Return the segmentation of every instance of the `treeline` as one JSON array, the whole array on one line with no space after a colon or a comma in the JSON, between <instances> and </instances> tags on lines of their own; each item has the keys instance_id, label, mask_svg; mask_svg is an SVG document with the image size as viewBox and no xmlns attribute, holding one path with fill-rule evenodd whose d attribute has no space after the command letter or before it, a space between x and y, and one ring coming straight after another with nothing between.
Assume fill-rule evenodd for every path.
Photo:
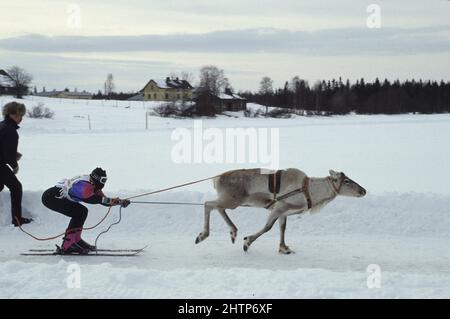
<instances>
[{"instance_id":1,"label":"treeline","mask_svg":"<svg viewBox=\"0 0 450 319\"><path fill-rule=\"evenodd\" d=\"M271 79L266 77L261 82L261 87L258 93L248 92L239 93L248 99L248 101L270 106L285 108L290 108L336 114L347 114L351 112L362 114L389 114L412 113L416 112L425 114L450 112L450 82L421 81L409 80L402 82L398 80L391 82L386 79L381 83L378 78L373 82L367 84L363 78L352 85L348 79L344 83L341 78L328 81L317 82L311 87L308 82L297 77L290 81L286 82L284 87L275 90L271 88Z\"/></svg>"},{"instance_id":2,"label":"treeline","mask_svg":"<svg viewBox=\"0 0 450 319\"><path fill-rule=\"evenodd\" d=\"M108 92L108 94L104 94L99 90L97 93L92 95L92 99L111 100L127 100L132 97L136 95L138 93L133 93L113 92Z\"/></svg>"}]
</instances>

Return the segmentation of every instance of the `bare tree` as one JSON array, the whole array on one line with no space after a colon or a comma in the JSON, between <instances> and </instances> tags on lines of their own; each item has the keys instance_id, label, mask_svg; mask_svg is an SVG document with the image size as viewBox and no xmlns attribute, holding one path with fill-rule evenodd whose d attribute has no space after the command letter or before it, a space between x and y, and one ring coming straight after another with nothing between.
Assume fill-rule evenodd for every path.
<instances>
[{"instance_id":1,"label":"bare tree","mask_svg":"<svg viewBox=\"0 0 450 319\"><path fill-rule=\"evenodd\" d=\"M169 78L174 80L178 78L179 78L179 74L176 72L170 72L169 76L168 76Z\"/></svg>"},{"instance_id":2,"label":"bare tree","mask_svg":"<svg viewBox=\"0 0 450 319\"><path fill-rule=\"evenodd\" d=\"M190 83L190 85L191 83L192 85L195 80L195 76L190 72L183 71L182 73L181 71L180 78L182 80L184 80Z\"/></svg>"},{"instance_id":3,"label":"bare tree","mask_svg":"<svg viewBox=\"0 0 450 319\"><path fill-rule=\"evenodd\" d=\"M115 86L114 81L113 74L109 73L107 76L107 78L104 84L105 90L105 94L106 96L110 96L110 94L114 92Z\"/></svg>"},{"instance_id":4,"label":"bare tree","mask_svg":"<svg viewBox=\"0 0 450 319\"><path fill-rule=\"evenodd\" d=\"M224 76L224 71L216 66L212 65L208 65L201 68L200 73L200 86L208 89L215 94L219 94L222 90L226 88L231 88L228 79Z\"/></svg>"},{"instance_id":5,"label":"bare tree","mask_svg":"<svg viewBox=\"0 0 450 319\"><path fill-rule=\"evenodd\" d=\"M263 96L264 102L265 107L266 105L266 117L268 113L269 98L273 93L273 81L270 77L264 76L266 77L263 77L260 83L260 88L259 93Z\"/></svg>"},{"instance_id":6,"label":"bare tree","mask_svg":"<svg viewBox=\"0 0 450 319\"><path fill-rule=\"evenodd\" d=\"M14 85L14 88L16 92L16 96L17 98L21 98L28 90L30 84L33 78L32 75L27 72L23 69L17 66L12 66L12 67L7 70L7 71L11 78Z\"/></svg>"},{"instance_id":7,"label":"bare tree","mask_svg":"<svg viewBox=\"0 0 450 319\"><path fill-rule=\"evenodd\" d=\"M169 78L174 79L184 80L192 84L195 79L194 75L191 72L183 71L180 73L176 72L172 72L169 74Z\"/></svg>"}]
</instances>

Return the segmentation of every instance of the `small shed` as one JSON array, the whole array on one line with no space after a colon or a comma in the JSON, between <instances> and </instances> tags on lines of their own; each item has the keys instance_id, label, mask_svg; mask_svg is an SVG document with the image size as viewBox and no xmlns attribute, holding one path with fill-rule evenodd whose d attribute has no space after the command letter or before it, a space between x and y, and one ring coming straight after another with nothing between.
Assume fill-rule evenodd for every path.
<instances>
[{"instance_id":1,"label":"small shed","mask_svg":"<svg viewBox=\"0 0 450 319\"><path fill-rule=\"evenodd\" d=\"M246 109L247 100L239 95L235 94L229 90L225 90L225 92L217 94L206 88L197 88L194 92L193 100L196 102L197 107L202 109L208 113L220 113L226 111L245 111Z\"/></svg>"}]
</instances>

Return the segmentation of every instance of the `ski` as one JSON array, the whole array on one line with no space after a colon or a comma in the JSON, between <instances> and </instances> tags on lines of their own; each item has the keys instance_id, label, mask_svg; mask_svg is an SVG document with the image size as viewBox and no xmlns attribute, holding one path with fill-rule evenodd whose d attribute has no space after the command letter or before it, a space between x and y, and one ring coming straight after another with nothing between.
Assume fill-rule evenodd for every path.
<instances>
[{"instance_id":1,"label":"ski","mask_svg":"<svg viewBox=\"0 0 450 319\"><path fill-rule=\"evenodd\" d=\"M29 252L20 254L23 256L110 256L117 257L122 256L127 257L136 256L144 250L147 246L143 247L139 249L100 249L91 252L87 254L62 254L59 247L57 245L57 250L43 249L30 249Z\"/></svg>"},{"instance_id":2,"label":"ski","mask_svg":"<svg viewBox=\"0 0 450 319\"><path fill-rule=\"evenodd\" d=\"M120 252L118 253L127 252L139 252L144 250L144 249L148 247L147 246L137 249L98 249L93 252ZM28 251L33 253L38 252L42 253L49 252L53 252L56 250L52 249L29 249Z\"/></svg>"},{"instance_id":3,"label":"ski","mask_svg":"<svg viewBox=\"0 0 450 319\"><path fill-rule=\"evenodd\" d=\"M38 252L34 253L21 253L22 256L55 256L68 257L66 256L74 257L72 256L81 257L90 257L94 256L101 257L101 256L106 257L106 256L113 257L131 257L136 256L141 252L123 253L97 253L93 252L88 254L61 254L56 252L50 253L43 252L41 253Z\"/></svg>"}]
</instances>

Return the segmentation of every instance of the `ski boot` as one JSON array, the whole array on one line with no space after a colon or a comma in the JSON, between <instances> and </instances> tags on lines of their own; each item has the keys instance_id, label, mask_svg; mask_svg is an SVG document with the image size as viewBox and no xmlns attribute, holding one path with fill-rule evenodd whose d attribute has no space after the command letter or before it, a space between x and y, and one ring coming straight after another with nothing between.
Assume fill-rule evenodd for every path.
<instances>
[{"instance_id":1,"label":"ski boot","mask_svg":"<svg viewBox=\"0 0 450 319\"><path fill-rule=\"evenodd\" d=\"M79 229L78 231L74 231L69 233L66 233L66 235L63 240L63 243L59 251L59 253L64 254L87 254L90 252L89 250L84 248L80 245L81 237L81 232Z\"/></svg>"},{"instance_id":2,"label":"ski boot","mask_svg":"<svg viewBox=\"0 0 450 319\"><path fill-rule=\"evenodd\" d=\"M82 239L80 237L80 242L79 240L78 245L82 247L82 248L87 250L90 251L96 251L96 246L91 245Z\"/></svg>"}]
</instances>

